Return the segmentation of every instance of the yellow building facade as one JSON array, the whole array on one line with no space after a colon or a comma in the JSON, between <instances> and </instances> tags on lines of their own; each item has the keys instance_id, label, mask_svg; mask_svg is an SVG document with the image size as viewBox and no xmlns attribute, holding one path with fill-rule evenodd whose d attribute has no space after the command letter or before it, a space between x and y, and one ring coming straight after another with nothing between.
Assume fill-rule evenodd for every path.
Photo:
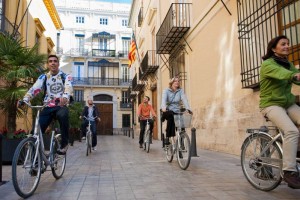
<instances>
[{"instance_id":1,"label":"yellow building facade","mask_svg":"<svg viewBox=\"0 0 300 200\"><path fill-rule=\"evenodd\" d=\"M55 54L56 35L57 31L63 28L62 24L58 15L56 9L52 0L42 0L38 1L22 0L0 0L1 11L1 15L0 22L1 24L0 33L13 33L14 30L17 37L22 39L24 43L24 46L33 47L37 42L39 45L38 51L42 54ZM6 123L6 116L0 115L0 128L5 127ZM17 126L21 128L25 128L23 122L19 122Z\"/></svg>"},{"instance_id":2,"label":"yellow building facade","mask_svg":"<svg viewBox=\"0 0 300 200\"><path fill-rule=\"evenodd\" d=\"M138 58L131 67L131 73L136 79L132 86L133 90L131 96L137 107L144 95L152 97L153 104L159 114L162 92L168 85L170 78L176 75L181 78L181 85L187 95L191 107L194 113L192 124L196 129L197 147L212 150L239 155L242 142L246 136L246 128L258 128L263 125L272 125L265 121L259 110L259 68L269 40L275 36L283 34L290 38L291 50L290 60L299 68L300 52L300 18L299 13L300 1L279 1L273 0L266 3L259 1L233 0L235 1L221 0L168 0L164 1L152 0L143 0L139 1L133 0L131 10L129 24L135 34ZM164 126L160 126L159 119L155 128L155 137L161 140L161 132L164 132ZM150 59L148 51L155 52ZM298 88L294 88L295 94L299 94Z\"/></svg>"}]
</instances>

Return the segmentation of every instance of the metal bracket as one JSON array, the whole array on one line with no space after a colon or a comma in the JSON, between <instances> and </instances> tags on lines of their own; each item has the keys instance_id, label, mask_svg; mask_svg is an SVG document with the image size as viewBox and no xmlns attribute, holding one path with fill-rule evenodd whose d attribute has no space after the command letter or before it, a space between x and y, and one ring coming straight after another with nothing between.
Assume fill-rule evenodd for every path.
<instances>
[{"instance_id":1,"label":"metal bracket","mask_svg":"<svg viewBox=\"0 0 300 200\"><path fill-rule=\"evenodd\" d=\"M228 8L223 1L224 0L220 0L230 15L232 15Z\"/></svg>"}]
</instances>

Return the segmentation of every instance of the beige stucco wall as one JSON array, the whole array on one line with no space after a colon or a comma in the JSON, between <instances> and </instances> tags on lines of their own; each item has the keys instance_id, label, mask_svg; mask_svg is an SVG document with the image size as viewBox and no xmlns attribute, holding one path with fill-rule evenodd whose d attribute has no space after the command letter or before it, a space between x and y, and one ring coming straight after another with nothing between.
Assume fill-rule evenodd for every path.
<instances>
[{"instance_id":1,"label":"beige stucco wall","mask_svg":"<svg viewBox=\"0 0 300 200\"><path fill-rule=\"evenodd\" d=\"M190 16L191 20L190 30L186 33L184 37L186 41L180 40L181 44L185 44L185 69L187 77L185 84L185 91L187 95L194 114L192 125L196 128L197 148L207 149L239 155L241 146L243 141L246 136L245 130L248 128L257 128L268 123L264 119L260 113L258 105L259 99L259 91L254 91L251 89L242 89L241 79L240 52L237 25L237 2L226 0L224 2L228 8L232 15L229 14L221 2L216 0L192 1ZM155 7L158 11L150 24L143 23L142 27L136 27L137 17L133 17L137 11L133 9L130 23L137 34L136 37L139 42L140 37L145 38L140 51L151 49L151 39L150 30L154 27L158 31L171 5L174 1L155 1L145 0L143 3L144 9ZM160 106L162 90L168 87L169 75L169 71L167 67L161 63L159 70L157 71L158 107ZM139 9L140 5L138 1L133 1L136 5L135 9ZM147 10L145 10L145 16L144 20L147 20Z\"/></svg>"}]
</instances>

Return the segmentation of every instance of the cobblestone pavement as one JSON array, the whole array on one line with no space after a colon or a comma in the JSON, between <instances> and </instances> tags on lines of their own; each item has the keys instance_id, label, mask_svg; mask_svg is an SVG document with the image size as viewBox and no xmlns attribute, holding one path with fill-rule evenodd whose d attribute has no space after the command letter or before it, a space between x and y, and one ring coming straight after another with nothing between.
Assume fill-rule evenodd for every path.
<instances>
[{"instance_id":1,"label":"cobblestone pavement","mask_svg":"<svg viewBox=\"0 0 300 200\"><path fill-rule=\"evenodd\" d=\"M34 195L28 199L46 200L50 199L71 200L77 199L90 200L96 199L107 200L149 200L153 199L162 200L202 199L204 200L229 199L236 200L240 199L245 200L278 199L300 199L300 190L295 190L288 188L284 182L274 190L270 192L264 192L254 189L246 180L243 175L241 170L239 157L222 153L198 149L197 150L198 157L192 157L191 163L188 169L184 171L179 168L176 159L171 163L166 162L160 141L154 140L149 153L138 147L138 142L137 138L133 139L122 135L117 135L113 136L98 136L98 146L96 152L92 152L91 156L86 157L85 152L85 143L76 141L72 147L70 145L67 156L67 164L65 172L61 179L56 181L49 170L42 175L40 183ZM0 199L5 200L10 200L21 199L14 190L11 179L11 166L5 165L3 168L3 174L2 181L9 181L0 187Z\"/></svg>"}]
</instances>

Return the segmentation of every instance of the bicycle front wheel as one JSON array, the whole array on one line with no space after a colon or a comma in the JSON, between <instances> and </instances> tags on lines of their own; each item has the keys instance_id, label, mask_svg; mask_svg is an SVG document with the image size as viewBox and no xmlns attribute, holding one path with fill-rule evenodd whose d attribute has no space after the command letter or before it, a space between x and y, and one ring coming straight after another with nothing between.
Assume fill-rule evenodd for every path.
<instances>
[{"instance_id":1,"label":"bicycle front wheel","mask_svg":"<svg viewBox=\"0 0 300 200\"><path fill-rule=\"evenodd\" d=\"M169 145L165 145L164 148L166 154L166 158L168 162L172 162L173 158L173 154L174 156L173 151L173 146L174 146L172 141L171 139L171 143Z\"/></svg>"},{"instance_id":2,"label":"bicycle front wheel","mask_svg":"<svg viewBox=\"0 0 300 200\"><path fill-rule=\"evenodd\" d=\"M269 191L274 189L281 183L282 179L281 173L282 165L282 153L277 143L273 143L270 147L266 148L267 144L271 141L271 138L265 135L261 134L252 134L246 138L242 146L241 153L241 164L243 172L246 178L251 185L257 189L264 191Z\"/></svg>"},{"instance_id":3,"label":"bicycle front wheel","mask_svg":"<svg viewBox=\"0 0 300 200\"><path fill-rule=\"evenodd\" d=\"M179 135L179 137L176 142L177 152L177 157L178 163L181 169L186 170L190 164L191 156L190 140L186 132L181 132Z\"/></svg>"},{"instance_id":4,"label":"bicycle front wheel","mask_svg":"<svg viewBox=\"0 0 300 200\"><path fill-rule=\"evenodd\" d=\"M144 148L148 154L150 150L150 137L151 133L150 135L150 130L147 130L147 131L145 135L145 140L144 138L145 142L144 141L145 148Z\"/></svg>"},{"instance_id":5,"label":"bicycle front wheel","mask_svg":"<svg viewBox=\"0 0 300 200\"><path fill-rule=\"evenodd\" d=\"M90 152L91 154L92 142L91 132L87 132L86 135L86 147L87 147L86 151L86 155L87 157Z\"/></svg>"},{"instance_id":6,"label":"bicycle front wheel","mask_svg":"<svg viewBox=\"0 0 300 200\"><path fill-rule=\"evenodd\" d=\"M12 179L15 190L19 196L23 198L27 198L32 195L35 191L39 183L41 174L41 157L40 153L36 147L36 138L27 138L22 140L15 151L12 163ZM36 155L36 160L35 158Z\"/></svg>"},{"instance_id":7,"label":"bicycle front wheel","mask_svg":"<svg viewBox=\"0 0 300 200\"><path fill-rule=\"evenodd\" d=\"M60 147L61 135L58 135L54 138L52 146L51 159L52 163L51 168L53 176L57 179L61 178L65 170L66 162L66 154L64 155L59 155L57 152L57 151Z\"/></svg>"}]
</instances>

